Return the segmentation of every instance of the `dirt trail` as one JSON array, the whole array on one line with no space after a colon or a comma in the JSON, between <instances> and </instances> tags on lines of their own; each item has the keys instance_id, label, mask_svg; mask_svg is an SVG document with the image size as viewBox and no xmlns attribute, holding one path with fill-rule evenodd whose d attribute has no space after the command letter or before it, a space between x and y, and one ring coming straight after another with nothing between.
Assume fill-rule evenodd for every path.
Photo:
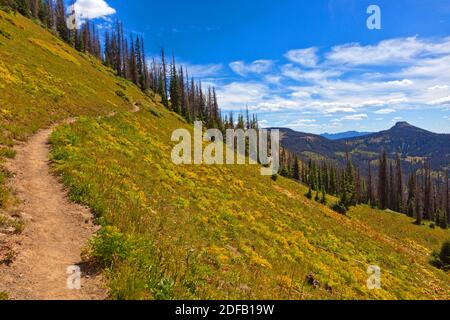
<instances>
[{"instance_id":1,"label":"dirt trail","mask_svg":"<svg viewBox=\"0 0 450 320\"><path fill-rule=\"evenodd\" d=\"M6 291L11 299L37 299L41 300L68 299L106 299L106 290L102 287L101 275L87 274L82 266L81 290L67 288L67 268L80 263L80 254L83 247L96 230L91 220L91 213L88 209L69 201L61 183L49 171L49 150L48 139L53 129L47 129L40 131L23 144L17 146L17 157L6 166L14 175L11 184L21 202L18 209L25 222L25 230L19 237L16 250L18 254L14 262L8 267L0 267L0 291Z\"/></svg>"},{"instance_id":2,"label":"dirt trail","mask_svg":"<svg viewBox=\"0 0 450 320\"><path fill-rule=\"evenodd\" d=\"M48 141L53 129L49 128L38 132L25 143L19 144L16 148L17 156L7 164L7 169L14 174L11 183L11 188L17 193L17 197L21 202L18 209L18 213L25 222L25 230L16 240L17 245L15 249L17 256L13 263L8 267L0 266L0 292L7 292L10 299L29 300L98 300L107 298L107 292L103 282L101 273L81 263L81 251L88 241L99 228L93 224L90 209L74 203L67 198L67 193L62 184L50 171L49 162L50 147ZM68 279L71 275L68 269L75 266L81 269L81 286L80 290L67 288ZM134 103L131 110L132 114L141 110L139 105ZM73 118L66 122L74 122Z\"/></svg>"}]
</instances>

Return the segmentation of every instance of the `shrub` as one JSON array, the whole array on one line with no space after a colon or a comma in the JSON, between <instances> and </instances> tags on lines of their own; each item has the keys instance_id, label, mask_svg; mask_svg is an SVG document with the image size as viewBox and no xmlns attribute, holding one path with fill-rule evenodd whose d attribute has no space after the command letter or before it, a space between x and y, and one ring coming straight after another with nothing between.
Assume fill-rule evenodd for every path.
<instances>
[{"instance_id":1,"label":"shrub","mask_svg":"<svg viewBox=\"0 0 450 320\"><path fill-rule=\"evenodd\" d=\"M317 203L318 202L320 201L319 191L317 191L314 199Z\"/></svg>"},{"instance_id":2,"label":"shrub","mask_svg":"<svg viewBox=\"0 0 450 320\"><path fill-rule=\"evenodd\" d=\"M309 189L305 196L309 199L312 199L312 190L310 187Z\"/></svg>"},{"instance_id":3,"label":"shrub","mask_svg":"<svg viewBox=\"0 0 450 320\"><path fill-rule=\"evenodd\" d=\"M7 32L3 30L0 29L0 35L8 39L11 39L11 35Z\"/></svg>"},{"instance_id":4,"label":"shrub","mask_svg":"<svg viewBox=\"0 0 450 320\"><path fill-rule=\"evenodd\" d=\"M277 174L273 174L271 178L273 181L277 181L278 177L278 175Z\"/></svg>"},{"instance_id":5,"label":"shrub","mask_svg":"<svg viewBox=\"0 0 450 320\"><path fill-rule=\"evenodd\" d=\"M8 300L8 294L5 292L0 292L0 301L3 300Z\"/></svg>"},{"instance_id":6,"label":"shrub","mask_svg":"<svg viewBox=\"0 0 450 320\"><path fill-rule=\"evenodd\" d=\"M16 152L13 148L7 147L4 147L0 148L0 157L5 157L11 159L15 158L16 154Z\"/></svg>"},{"instance_id":7,"label":"shrub","mask_svg":"<svg viewBox=\"0 0 450 320\"><path fill-rule=\"evenodd\" d=\"M117 96L123 99L128 102L130 102L130 98L122 91L121 90L117 90L115 93Z\"/></svg>"},{"instance_id":8,"label":"shrub","mask_svg":"<svg viewBox=\"0 0 450 320\"><path fill-rule=\"evenodd\" d=\"M348 210L348 209L342 202L338 202L332 206L332 210L341 214L346 214Z\"/></svg>"},{"instance_id":9,"label":"shrub","mask_svg":"<svg viewBox=\"0 0 450 320\"><path fill-rule=\"evenodd\" d=\"M320 203L325 205L327 204L327 200L325 191L322 191L322 196L320 200Z\"/></svg>"},{"instance_id":10,"label":"shrub","mask_svg":"<svg viewBox=\"0 0 450 320\"><path fill-rule=\"evenodd\" d=\"M440 252L435 252L433 253L432 264L437 267L447 271L448 270L450 270L450 241L446 241L442 246Z\"/></svg>"},{"instance_id":11,"label":"shrub","mask_svg":"<svg viewBox=\"0 0 450 320\"><path fill-rule=\"evenodd\" d=\"M150 113L154 116L158 118L162 117L161 113L160 113L155 110L150 109Z\"/></svg>"},{"instance_id":12,"label":"shrub","mask_svg":"<svg viewBox=\"0 0 450 320\"><path fill-rule=\"evenodd\" d=\"M444 266L450 266L450 241L448 241L443 244L439 257Z\"/></svg>"},{"instance_id":13,"label":"shrub","mask_svg":"<svg viewBox=\"0 0 450 320\"><path fill-rule=\"evenodd\" d=\"M117 227L110 226L106 226L100 230L97 234L90 242L90 251L88 254L89 258L91 258L95 261L106 267L111 267L114 261L119 261L124 260L128 255L131 249L127 238Z\"/></svg>"}]
</instances>

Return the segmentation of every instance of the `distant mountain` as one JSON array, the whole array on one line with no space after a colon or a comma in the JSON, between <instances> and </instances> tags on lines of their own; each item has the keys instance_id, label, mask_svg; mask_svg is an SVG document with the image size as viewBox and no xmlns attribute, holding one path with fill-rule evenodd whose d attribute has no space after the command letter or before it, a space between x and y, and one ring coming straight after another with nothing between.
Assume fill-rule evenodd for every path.
<instances>
[{"instance_id":1,"label":"distant mountain","mask_svg":"<svg viewBox=\"0 0 450 320\"><path fill-rule=\"evenodd\" d=\"M364 132L352 131L348 131L346 132L336 133L334 134L324 133L319 136L321 136L330 140L338 140L351 138L365 136L372 134L374 132Z\"/></svg>"},{"instance_id":2,"label":"distant mountain","mask_svg":"<svg viewBox=\"0 0 450 320\"><path fill-rule=\"evenodd\" d=\"M391 129L362 136L353 137L336 140L331 140L321 136L312 134L297 132L290 129L280 129L281 133L281 145L287 149L297 154L304 159L329 159L344 163L346 150L350 153L353 163L358 166L364 171L369 160L377 160L384 149L391 159L395 158L396 154L400 154L405 172L421 166L421 162L425 160L429 161L433 169L438 170L443 170L450 169L450 134L438 134L414 126L406 122L399 122Z\"/></svg>"},{"instance_id":3,"label":"distant mountain","mask_svg":"<svg viewBox=\"0 0 450 320\"><path fill-rule=\"evenodd\" d=\"M359 159L364 160L370 158L384 150L393 158L398 152L403 160L413 166L418 162L424 160L429 160L433 169L450 169L450 134L438 134L414 126L406 122L398 122L395 126L388 130L372 134L368 136L351 138L345 140L353 154L355 154Z\"/></svg>"},{"instance_id":4,"label":"distant mountain","mask_svg":"<svg viewBox=\"0 0 450 320\"><path fill-rule=\"evenodd\" d=\"M329 159L337 159L337 153L345 149L345 143L338 141L333 141L318 135L307 133L299 132L286 128L271 128L274 129L279 129L281 137L281 145L285 148L297 154L303 158L309 158L314 160Z\"/></svg>"}]
</instances>

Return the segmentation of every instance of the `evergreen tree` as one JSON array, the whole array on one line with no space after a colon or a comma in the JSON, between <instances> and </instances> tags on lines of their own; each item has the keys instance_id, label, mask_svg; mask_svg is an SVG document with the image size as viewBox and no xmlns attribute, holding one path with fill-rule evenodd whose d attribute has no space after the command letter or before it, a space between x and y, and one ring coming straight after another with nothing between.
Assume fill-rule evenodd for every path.
<instances>
[{"instance_id":1,"label":"evergreen tree","mask_svg":"<svg viewBox=\"0 0 450 320\"><path fill-rule=\"evenodd\" d=\"M396 211L400 212L404 212L403 203L403 179L401 165L401 161L400 156L397 152L396 159L396 189L397 187L396 194L397 194L396 201L397 199L396 206Z\"/></svg>"},{"instance_id":2,"label":"evergreen tree","mask_svg":"<svg viewBox=\"0 0 450 320\"><path fill-rule=\"evenodd\" d=\"M56 0L56 9L55 7L56 15L56 29L59 35L64 41L69 42L70 39L69 32L66 21L66 17L64 0Z\"/></svg>"},{"instance_id":3,"label":"evergreen tree","mask_svg":"<svg viewBox=\"0 0 450 320\"><path fill-rule=\"evenodd\" d=\"M300 170L299 161L297 156L296 155L294 159L293 172L293 179L299 181L300 179Z\"/></svg>"},{"instance_id":4,"label":"evergreen tree","mask_svg":"<svg viewBox=\"0 0 450 320\"><path fill-rule=\"evenodd\" d=\"M450 225L450 203L449 184L449 179L448 170L446 171L445 180L445 186L446 184L445 191L445 209L447 221L447 224Z\"/></svg>"},{"instance_id":5,"label":"evergreen tree","mask_svg":"<svg viewBox=\"0 0 450 320\"><path fill-rule=\"evenodd\" d=\"M408 187L407 208L407 215L411 217L414 217L415 215L416 201L415 197L417 189L416 182L416 174L415 172L411 172L408 182Z\"/></svg>"},{"instance_id":6,"label":"evergreen tree","mask_svg":"<svg viewBox=\"0 0 450 320\"><path fill-rule=\"evenodd\" d=\"M371 161L368 161L368 172L367 191L367 201L369 205L374 206L375 204L373 191L372 172L371 165Z\"/></svg>"},{"instance_id":7,"label":"evergreen tree","mask_svg":"<svg viewBox=\"0 0 450 320\"><path fill-rule=\"evenodd\" d=\"M387 160L387 155L385 151L384 150L382 157L380 158L379 173L378 189L379 205L382 210L386 209L388 204L388 193Z\"/></svg>"},{"instance_id":8,"label":"evergreen tree","mask_svg":"<svg viewBox=\"0 0 450 320\"><path fill-rule=\"evenodd\" d=\"M416 222L414 222L418 225L421 225L422 223L423 218L422 207L422 203L420 195L422 191L420 186L416 182L416 189L414 193L414 195L415 205L414 203L415 209L414 209L416 216ZM417 177L416 180L417 182Z\"/></svg>"}]
</instances>

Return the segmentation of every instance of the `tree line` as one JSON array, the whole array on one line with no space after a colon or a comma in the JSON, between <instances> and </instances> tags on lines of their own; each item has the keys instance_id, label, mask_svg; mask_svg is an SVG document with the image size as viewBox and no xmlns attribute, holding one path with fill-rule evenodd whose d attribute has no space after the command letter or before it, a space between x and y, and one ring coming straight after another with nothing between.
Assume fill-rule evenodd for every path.
<instances>
[{"instance_id":1,"label":"tree line","mask_svg":"<svg viewBox=\"0 0 450 320\"><path fill-rule=\"evenodd\" d=\"M326 195L332 195L338 197L338 202L332 205L335 211L345 214L349 208L358 204L366 204L382 210L389 209L393 211L405 214L416 219L416 223L420 225L425 220L432 222L431 226L439 226L446 229L450 224L450 211L449 180L448 171L444 174L432 171L429 162L423 162L422 168L411 172L408 178L403 174L400 155L396 153L395 160L389 159L387 153L383 152L378 160L367 162L367 174L361 174L361 169L354 166L348 153L346 153L346 166L341 166L333 161L320 160L316 161L311 160L303 161L296 155L283 148L280 154L280 175L291 178L308 186L307 197L323 203L327 202Z\"/></svg>"}]
</instances>

